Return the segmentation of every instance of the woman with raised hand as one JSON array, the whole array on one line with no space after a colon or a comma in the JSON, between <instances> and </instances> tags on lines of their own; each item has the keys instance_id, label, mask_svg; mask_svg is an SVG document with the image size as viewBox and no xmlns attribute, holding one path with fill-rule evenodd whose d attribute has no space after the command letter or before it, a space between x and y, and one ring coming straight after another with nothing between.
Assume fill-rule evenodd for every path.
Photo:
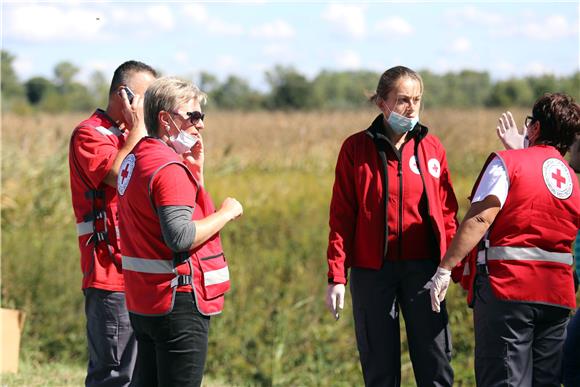
<instances>
[{"instance_id":1,"label":"woman with raised hand","mask_svg":"<svg viewBox=\"0 0 580 387\"><path fill-rule=\"evenodd\" d=\"M543 95L534 104L531 115L527 117L523 131L518 131L509 112L500 117L498 133L508 150L494 153L489 157L473 189L470 207L437 272L426 286L430 289L433 310L437 310L439 305L444 299L449 282L447 272L467 255L467 266L463 282L468 290L468 303L474 310L475 352L475 375L478 386L516 385L521 386L559 386L566 326L570 310L576 306L571 247L580 223L580 188L571 168L563 157L580 131L580 106L565 94L556 93ZM523 143L526 136L528 144Z\"/></svg>"}]
</instances>

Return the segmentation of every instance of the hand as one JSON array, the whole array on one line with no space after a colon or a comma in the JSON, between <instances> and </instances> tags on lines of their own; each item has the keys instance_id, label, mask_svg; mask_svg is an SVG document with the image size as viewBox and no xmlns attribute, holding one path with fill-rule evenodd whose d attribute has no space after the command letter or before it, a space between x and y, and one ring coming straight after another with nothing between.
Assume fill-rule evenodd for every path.
<instances>
[{"instance_id":1,"label":"hand","mask_svg":"<svg viewBox=\"0 0 580 387\"><path fill-rule=\"evenodd\" d=\"M502 114L498 121L498 125L496 128L496 132L499 138L502 142L504 146L507 150L514 149L523 149L525 146L524 140L526 136L527 129L523 127L521 133L517 128L517 126L511 112L507 112Z\"/></svg>"},{"instance_id":2,"label":"hand","mask_svg":"<svg viewBox=\"0 0 580 387\"><path fill-rule=\"evenodd\" d=\"M243 214L243 208L242 206L236 199L228 197L223 202L221 206L220 211L224 211L229 214L229 220L233 220L239 217Z\"/></svg>"},{"instance_id":3,"label":"hand","mask_svg":"<svg viewBox=\"0 0 580 387\"><path fill-rule=\"evenodd\" d=\"M203 182L204 150L203 140L201 134L199 133L195 136L199 139L189 152L185 152L182 156L183 162L202 186L204 185Z\"/></svg>"},{"instance_id":4,"label":"hand","mask_svg":"<svg viewBox=\"0 0 580 387\"><path fill-rule=\"evenodd\" d=\"M450 281L451 271L441 267L438 267L436 272L433 276L430 281L425 284L424 289L430 290L431 304L433 311L439 313L440 311L440 303L444 300Z\"/></svg>"},{"instance_id":5,"label":"hand","mask_svg":"<svg viewBox=\"0 0 580 387\"><path fill-rule=\"evenodd\" d=\"M135 95L131 104L123 87L119 92L119 95L122 100L122 105L121 112L123 116L124 125L124 129L126 129L135 136L142 137L147 134L144 122L143 103L143 98L139 95Z\"/></svg>"},{"instance_id":6,"label":"hand","mask_svg":"<svg viewBox=\"0 0 580 387\"><path fill-rule=\"evenodd\" d=\"M328 308L337 321L344 306L345 286L344 284L329 284L327 288L326 303Z\"/></svg>"}]
</instances>

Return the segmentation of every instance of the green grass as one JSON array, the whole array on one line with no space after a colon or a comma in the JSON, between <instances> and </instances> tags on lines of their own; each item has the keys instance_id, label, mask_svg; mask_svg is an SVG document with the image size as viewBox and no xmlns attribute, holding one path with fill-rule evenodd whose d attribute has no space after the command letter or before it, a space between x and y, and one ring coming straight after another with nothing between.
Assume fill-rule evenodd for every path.
<instances>
[{"instance_id":1,"label":"green grass","mask_svg":"<svg viewBox=\"0 0 580 387\"><path fill-rule=\"evenodd\" d=\"M212 319L206 373L208 378L237 386L352 386L362 384L349 295L342 319L334 321L324 305L326 285L326 248L328 233L328 209L339 146L347 135L367 127L375 112L269 113L214 113L206 133L206 185L218 207L226 196L236 197L244 205L244 216L226 227L222 235L232 278L232 291L227 295L224 313ZM14 376L2 375L2 386L82 385L86 360L85 323L78 252L68 184L67 145L70 130L83 116L58 116L2 117L3 132L2 143L2 271L1 276L2 306L25 310L27 314L21 346L23 361L20 374ZM455 111L425 112L425 119L446 146L454 186L463 214L468 205L466 198L488 153L500 146L494 134L498 111ZM473 386L473 335L471 311L467 308L463 291L452 285L447 297L454 350L453 365L457 386ZM415 385L403 331L402 376L405 387Z\"/></svg>"},{"instance_id":2,"label":"green grass","mask_svg":"<svg viewBox=\"0 0 580 387\"><path fill-rule=\"evenodd\" d=\"M20 365L18 373L5 373L0 375L0 387L78 387L84 385L84 381L86 374L86 366L69 362L64 363L54 362L44 363L40 364L26 361L22 361ZM205 377L202 386L209 387L228 387L229 384Z\"/></svg>"}]
</instances>

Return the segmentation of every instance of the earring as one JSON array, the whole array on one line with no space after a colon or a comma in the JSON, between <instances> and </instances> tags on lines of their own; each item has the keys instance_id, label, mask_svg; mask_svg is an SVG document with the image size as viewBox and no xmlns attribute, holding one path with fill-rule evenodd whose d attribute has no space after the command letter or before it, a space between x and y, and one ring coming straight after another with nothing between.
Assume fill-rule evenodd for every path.
<instances>
[{"instance_id":1,"label":"earring","mask_svg":"<svg viewBox=\"0 0 580 387\"><path fill-rule=\"evenodd\" d=\"M169 125L165 125L165 129L167 132L170 128L170 126Z\"/></svg>"}]
</instances>

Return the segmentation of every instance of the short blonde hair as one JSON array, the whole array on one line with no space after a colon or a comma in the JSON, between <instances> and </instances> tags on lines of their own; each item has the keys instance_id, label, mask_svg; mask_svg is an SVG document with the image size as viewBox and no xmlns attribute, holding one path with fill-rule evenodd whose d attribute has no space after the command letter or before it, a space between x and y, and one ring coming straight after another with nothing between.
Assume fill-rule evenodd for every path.
<instances>
[{"instance_id":1,"label":"short blonde hair","mask_svg":"<svg viewBox=\"0 0 580 387\"><path fill-rule=\"evenodd\" d=\"M207 95L200 90L196 85L191 82L177 78L171 77L163 77L156 80L147 88L144 98L144 118L148 136L158 137L159 125L158 117L160 111L174 112L180 105L193 99L202 104L206 103Z\"/></svg>"}]
</instances>

